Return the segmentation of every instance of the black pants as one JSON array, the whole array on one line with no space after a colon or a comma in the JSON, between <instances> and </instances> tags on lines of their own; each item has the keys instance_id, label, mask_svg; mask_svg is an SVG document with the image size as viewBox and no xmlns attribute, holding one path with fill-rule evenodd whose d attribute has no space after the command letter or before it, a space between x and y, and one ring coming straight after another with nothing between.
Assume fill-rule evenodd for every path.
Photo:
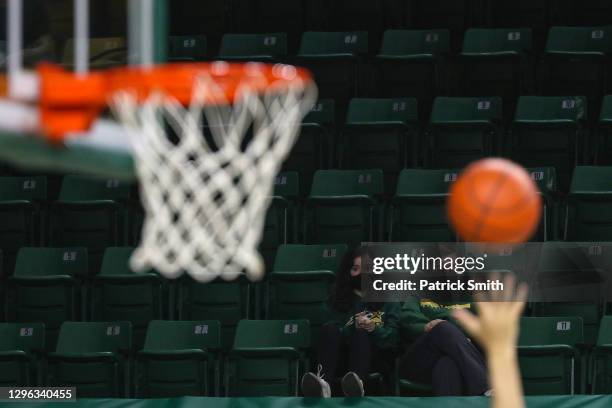
<instances>
[{"instance_id":1,"label":"black pants","mask_svg":"<svg viewBox=\"0 0 612 408\"><path fill-rule=\"evenodd\" d=\"M353 371L365 382L371 372L379 372L388 380L392 367L392 356L393 351L381 350L373 344L369 335L365 330L359 329L351 330L349 334L343 335L339 327L332 325L324 325L321 329L318 340L317 353L317 361L323 368L324 379L330 383L333 395L340 395L338 381L346 372Z\"/></svg>"},{"instance_id":2,"label":"black pants","mask_svg":"<svg viewBox=\"0 0 612 408\"><path fill-rule=\"evenodd\" d=\"M407 352L400 361L400 377L417 382L431 384L436 395L443 396L480 395L489 389L485 360L482 354L471 342L452 322L441 322L428 332L420 336L409 348Z\"/></svg>"}]
</instances>

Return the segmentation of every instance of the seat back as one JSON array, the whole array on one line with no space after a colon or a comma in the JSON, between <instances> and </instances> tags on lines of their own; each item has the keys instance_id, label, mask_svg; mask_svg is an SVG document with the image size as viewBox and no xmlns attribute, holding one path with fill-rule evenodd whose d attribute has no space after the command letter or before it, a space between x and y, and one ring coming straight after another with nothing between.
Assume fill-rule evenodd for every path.
<instances>
[{"instance_id":1,"label":"seat back","mask_svg":"<svg viewBox=\"0 0 612 408\"><path fill-rule=\"evenodd\" d=\"M169 36L168 59L171 61L201 61L205 59L207 55L207 39L205 35L184 35L180 36Z\"/></svg>"},{"instance_id":2,"label":"seat back","mask_svg":"<svg viewBox=\"0 0 612 408\"><path fill-rule=\"evenodd\" d=\"M50 241L52 245L82 245L87 247L89 252L90 272L94 273L100 269L104 248L112 246L122 245L127 240L127 220L129 213L129 202L131 194L130 185L116 179L103 179L80 176L66 176L62 183L58 202L53 205L51 212Z\"/></svg>"},{"instance_id":3,"label":"seat back","mask_svg":"<svg viewBox=\"0 0 612 408\"><path fill-rule=\"evenodd\" d=\"M264 396L297 395L297 384L301 369L301 361L305 350L310 347L311 336L308 321L304 320L242 320L238 326L231 357L226 368L228 377L227 386L228 395L253 396Z\"/></svg>"},{"instance_id":4,"label":"seat back","mask_svg":"<svg viewBox=\"0 0 612 408\"><path fill-rule=\"evenodd\" d=\"M501 28L497 29L479 28L471 28L466 31L463 39L462 54L484 55L502 53L515 53L519 54L527 52L532 49L532 40L531 29L527 28Z\"/></svg>"},{"instance_id":5,"label":"seat back","mask_svg":"<svg viewBox=\"0 0 612 408\"><path fill-rule=\"evenodd\" d=\"M455 240L454 234L448 224L445 203L451 183L456 180L459 171L439 169L435 170L415 169L404 169L400 173L395 196L393 200L390 229L391 240L402 242L442 242Z\"/></svg>"},{"instance_id":6,"label":"seat back","mask_svg":"<svg viewBox=\"0 0 612 408\"><path fill-rule=\"evenodd\" d=\"M273 319L283 319L300 318L309 320L313 340L317 339L317 336L320 326L329 320L328 311L326 306L329 298L331 285L343 257L347 250L347 246L343 244L336 245L331 244L327 245L283 245L278 249L273 269L270 275L267 290L267 299L266 318Z\"/></svg>"},{"instance_id":7,"label":"seat back","mask_svg":"<svg viewBox=\"0 0 612 408\"><path fill-rule=\"evenodd\" d=\"M610 179L612 175L612 167L577 166L573 173L568 200L565 239L577 241L612 241L612 183Z\"/></svg>"},{"instance_id":8,"label":"seat back","mask_svg":"<svg viewBox=\"0 0 612 408\"><path fill-rule=\"evenodd\" d=\"M429 55L433 56L441 54L445 54L449 52L449 39L450 35L449 31L444 29L424 30L408 30L392 29L385 31L380 50L379 56L394 57Z\"/></svg>"},{"instance_id":9,"label":"seat back","mask_svg":"<svg viewBox=\"0 0 612 408\"><path fill-rule=\"evenodd\" d=\"M123 65L127 62L126 39L122 37L109 37L105 38L89 38L89 46L90 64L95 67L100 68L106 68L114 66ZM64 47L63 58L63 64L70 66L74 65L75 49L75 39L68 39Z\"/></svg>"},{"instance_id":10,"label":"seat back","mask_svg":"<svg viewBox=\"0 0 612 408\"><path fill-rule=\"evenodd\" d=\"M149 323L143 350L151 351L156 350L160 351L183 350L195 349L206 350L216 350L221 347L220 332L220 324L217 320L199 321L170 321L154 320Z\"/></svg>"},{"instance_id":11,"label":"seat back","mask_svg":"<svg viewBox=\"0 0 612 408\"><path fill-rule=\"evenodd\" d=\"M573 393L579 384L580 362L579 355L575 347L583 341L583 325L581 317L521 317L521 324L519 342L519 360L525 393L529 395L555 394L566 394Z\"/></svg>"},{"instance_id":12,"label":"seat back","mask_svg":"<svg viewBox=\"0 0 612 408\"><path fill-rule=\"evenodd\" d=\"M220 59L226 60L273 61L287 56L287 38L285 33L268 33L264 34L225 34L222 40L218 57Z\"/></svg>"},{"instance_id":13,"label":"seat back","mask_svg":"<svg viewBox=\"0 0 612 408\"><path fill-rule=\"evenodd\" d=\"M612 355L610 352L609 347L612 343L612 316L602 316L600 324L595 351L593 354L593 370L594 372L592 388L592 393L603 394L611 393L612 388Z\"/></svg>"},{"instance_id":14,"label":"seat back","mask_svg":"<svg viewBox=\"0 0 612 408\"><path fill-rule=\"evenodd\" d=\"M442 29L429 29L425 30L387 30L384 35L380 52L373 62L369 91L369 95L383 97L417 97L419 105L419 120L424 121L428 120L431 110L431 106L435 95L444 94L448 91L448 64L447 57L450 46L450 34L448 30Z\"/></svg>"},{"instance_id":15,"label":"seat back","mask_svg":"<svg viewBox=\"0 0 612 408\"><path fill-rule=\"evenodd\" d=\"M300 195L300 182L299 175L296 171L280 172L275 179L275 189L271 204L267 211L266 216L263 234L259 249L264 259L267 269L270 269L274 260L274 255L278 246L295 240L298 231L297 218L299 209L298 198Z\"/></svg>"},{"instance_id":16,"label":"seat back","mask_svg":"<svg viewBox=\"0 0 612 408\"><path fill-rule=\"evenodd\" d=\"M329 271L335 273L339 269L341 261L345 253L348 249L346 245L342 244L309 245L293 244L279 246L274 263L273 272L295 272L318 271Z\"/></svg>"},{"instance_id":17,"label":"seat back","mask_svg":"<svg viewBox=\"0 0 612 408\"><path fill-rule=\"evenodd\" d=\"M2 248L4 257L2 266L7 276L13 273L17 252L20 247L38 245L41 239L41 229L44 224L46 212L41 203L47 199L47 177L37 176L39 177L0 177L0 248Z\"/></svg>"},{"instance_id":18,"label":"seat back","mask_svg":"<svg viewBox=\"0 0 612 408\"><path fill-rule=\"evenodd\" d=\"M540 82L543 94L548 95L584 95L588 100L594 116L599 109L599 100L603 96L606 83L607 70L605 58L612 53L612 26L605 26L601 27L551 27L549 33L545 51L545 57L540 67Z\"/></svg>"},{"instance_id":19,"label":"seat back","mask_svg":"<svg viewBox=\"0 0 612 408\"><path fill-rule=\"evenodd\" d=\"M91 316L93 321L110 321L121 320L131 322L132 326L133 344L137 349L143 346L147 326L151 320L163 318L163 281L157 274L150 272L142 274L135 273L130 269L129 264L134 248L130 247L110 247L105 250L100 272L94 279L91 294Z\"/></svg>"},{"instance_id":20,"label":"seat back","mask_svg":"<svg viewBox=\"0 0 612 408\"><path fill-rule=\"evenodd\" d=\"M473 28L467 30L464 37L462 51L462 65L461 80L456 82L463 95L471 96L490 95L496 95L502 97L504 102L504 119L510 119L514 112L516 98L520 95L531 92L531 86L534 69L532 59L528 58L532 47L532 33L530 28L503 28L493 29Z\"/></svg>"},{"instance_id":21,"label":"seat back","mask_svg":"<svg viewBox=\"0 0 612 408\"><path fill-rule=\"evenodd\" d=\"M322 99L317 102L303 120L300 131L299 137L292 149L287 159L283 164L283 171L298 171L301 183L300 195L305 196L312 183L312 179L315 171L329 167L331 152L334 146L335 140L335 104L333 99Z\"/></svg>"},{"instance_id":22,"label":"seat back","mask_svg":"<svg viewBox=\"0 0 612 408\"><path fill-rule=\"evenodd\" d=\"M15 386L19 387L34 386L38 385L38 380L37 376L40 368L37 353L44 351L45 332L43 323L0 323L0 352L2 356L0 359L0 385L4 387Z\"/></svg>"},{"instance_id":23,"label":"seat back","mask_svg":"<svg viewBox=\"0 0 612 408\"><path fill-rule=\"evenodd\" d=\"M214 395L212 391L216 384L214 380L216 359L213 351L220 349L220 325L218 321L167 321L153 320L149 325L143 351L139 355L137 370L137 396L150 398L173 397L188 395Z\"/></svg>"},{"instance_id":24,"label":"seat back","mask_svg":"<svg viewBox=\"0 0 612 408\"><path fill-rule=\"evenodd\" d=\"M502 119L502 103L501 98L495 97L437 97L434 102L427 139L431 154L428 159L429 167L438 168L456 167L460 168L477 159L490 155L495 152L498 144L499 127Z\"/></svg>"},{"instance_id":25,"label":"seat back","mask_svg":"<svg viewBox=\"0 0 612 408\"><path fill-rule=\"evenodd\" d=\"M318 32L306 31L302 36L297 63L306 67L311 71L318 86L320 98L334 98L336 105L336 121L341 122L344 118L348 101L358 93L360 75L359 66L359 58L368 52L368 33L359 31L351 32Z\"/></svg>"},{"instance_id":26,"label":"seat back","mask_svg":"<svg viewBox=\"0 0 612 408\"><path fill-rule=\"evenodd\" d=\"M230 282L221 280L217 280L207 283L199 283L185 276L178 283L178 310L179 320L186 320L190 321L205 320L212 316L221 323L221 344L226 351L231 348L238 322L242 319L251 317L250 309L251 301L251 286L246 278L242 277Z\"/></svg>"},{"instance_id":27,"label":"seat back","mask_svg":"<svg viewBox=\"0 0 612 408\"><path fill-rule=\"evenodd\" d=\"M376 99L372 98L355 98L350 101L343 135L337 150L340 155L339 159L342 168L356 169L361 168L372 168L381 169L384 174L384 191L392 191L397 182L398 173L402 169L416 164L418 148L418 123L417 100L413 98Z\"/></svg>"},{"instance_id":28,"label":"seat back","mask_svg":"<svg viewBox=\"0 0 612 408\"><path fill-rule=\"evenodd\" d=\"M558 224L557 179L555 167L533 167L527 169L532 179L537 185L543 200L543 208L542 217L538 229L531 240L540 241L544 241L554 239L557 235Z\"/></svg>"},{"instance_id":29,"label":"seat back","mask_svg":"<svg viewBox=\"0 0 612 408\"><path fill-rule=\"evenodd\" d=\"M608 165L612 164L612 95L606 95L603 99L602 106L598 122L597 137L593 148L597 165Z\"/></svg>"},{"instance_id":30,"label":"seat back","mask_svg":"<svg viewBox=\"0 0 612 408\"><path fill-rule=\"evenodd\" d=\"M546 53L553 53L566 52L570 53L591 52L607 54L612 53L612 27L607 26L595 27L585 27L555 26L550 28L546 45Z\"/></svg>"},{"instance_id":31,"label":"seat back","mask_svg":"<svg viewBox=\"0 0 612 408\"><path fill-rule=\"evenodd\" d=\"M49 355L47 386L73 386L77 388L79 397L116 397L125 396L127 385L125 355L131 348L131 324L127 322L64 322L61 327L57 345L56 353Z\"/></svg>"},{"instance_id":32,"label":"seat back","mask_svg":"<svg viewBox=\"0 0 612 408\"><path fill-rule=\"evenodd\" d=\"M519 98L513 124L507 147L510 157L527 167L547 166L555 168L558 178L559 186L562 191L567 191L572 170L580 153L579 145L583 142L582 129L583 123L586 119L586 99L582 97L555 97L523 96Z\"/></svg>"},{"instance_id":33,"label":"seat back","mask_svg":"<svg viewBox=\"0 0 612 408\"><path fill-rule=\"evenodd\" d=\"M77 320L80 316L80 310L81 288L79 284L87 276L88 266L88 255L85 248L40 248L24 247L18 253L14 277L10 279L6 308L8 320L18 322L44 322L47 337L46 346L51 351L55 346L60 326L65 320Z\"/></svg>"},{"instance_id":34,"label":"seat back","mask_svg":"<svg viewBox=\"0 0 612 408\"><path fill-rule=\"evenodd\" d=\"M307 242L320 243L344 243L355 245L362 241L370 241L378 239L380 224L380 207L378 201L383 192L383 175L381 170L320 170L315 173L309 199L307 205Z\"/></svg>"}]
</instances>

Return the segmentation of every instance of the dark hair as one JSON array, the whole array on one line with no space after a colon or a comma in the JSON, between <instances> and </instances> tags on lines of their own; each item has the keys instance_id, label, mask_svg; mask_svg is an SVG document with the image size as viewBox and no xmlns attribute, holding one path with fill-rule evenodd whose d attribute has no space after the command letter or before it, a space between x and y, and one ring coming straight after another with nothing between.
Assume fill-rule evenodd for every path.
<instances>
[{"instance_id":1,"label":"dark hair","mask_svg":"<svg viewBox=\"0 0 612 408\"><path fill-rule=\"evenodd\" d=\"M370 252L368 248L363 246L358 246L347 251L342 260L339 271L336 274L329 303L333 309L342 312L347 312L353 307L354 299L353 288L351 284L351 277L350 273L355 258L358 257L371 256ZM365 266L365 261L361 264Z\"/></svg>"}]
</instances>

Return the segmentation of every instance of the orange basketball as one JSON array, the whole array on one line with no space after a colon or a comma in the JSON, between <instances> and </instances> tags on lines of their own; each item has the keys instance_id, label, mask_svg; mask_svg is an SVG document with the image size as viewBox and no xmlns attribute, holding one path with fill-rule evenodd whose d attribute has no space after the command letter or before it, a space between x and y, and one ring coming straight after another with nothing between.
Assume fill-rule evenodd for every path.
<instances>
[{"instance_id":1,"label":"orange basketball","mask_svg":"<svg viewBox=\"0 0 612 408\"><path fill-rule=\"evenodd\" d=\"M451 223L456 231L463 240L473 242L519 243L528 240L536 230L541 216L542 204L537 186L524 168L508 160L499 158L490 158L477 161L468 166L451 186L447 206L448 215Z\"/></svg>"}]
</instances>

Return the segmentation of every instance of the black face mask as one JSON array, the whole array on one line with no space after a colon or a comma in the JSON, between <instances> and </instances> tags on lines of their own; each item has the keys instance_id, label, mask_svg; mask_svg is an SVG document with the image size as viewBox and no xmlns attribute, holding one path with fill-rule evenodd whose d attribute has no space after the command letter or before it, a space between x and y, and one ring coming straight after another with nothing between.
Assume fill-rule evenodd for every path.
<instances>
[{"instance_id":1,"label":"black face mask","mask_svg":"<svg viewBox=\"0 0 612 408\"><path fill-rule=\"evenodd\" d=\"M350 280L351 284L351 287L356 290L361 290L361 275L356 275L358 276L351 276Z\"/></svg>"}]
</instances>

